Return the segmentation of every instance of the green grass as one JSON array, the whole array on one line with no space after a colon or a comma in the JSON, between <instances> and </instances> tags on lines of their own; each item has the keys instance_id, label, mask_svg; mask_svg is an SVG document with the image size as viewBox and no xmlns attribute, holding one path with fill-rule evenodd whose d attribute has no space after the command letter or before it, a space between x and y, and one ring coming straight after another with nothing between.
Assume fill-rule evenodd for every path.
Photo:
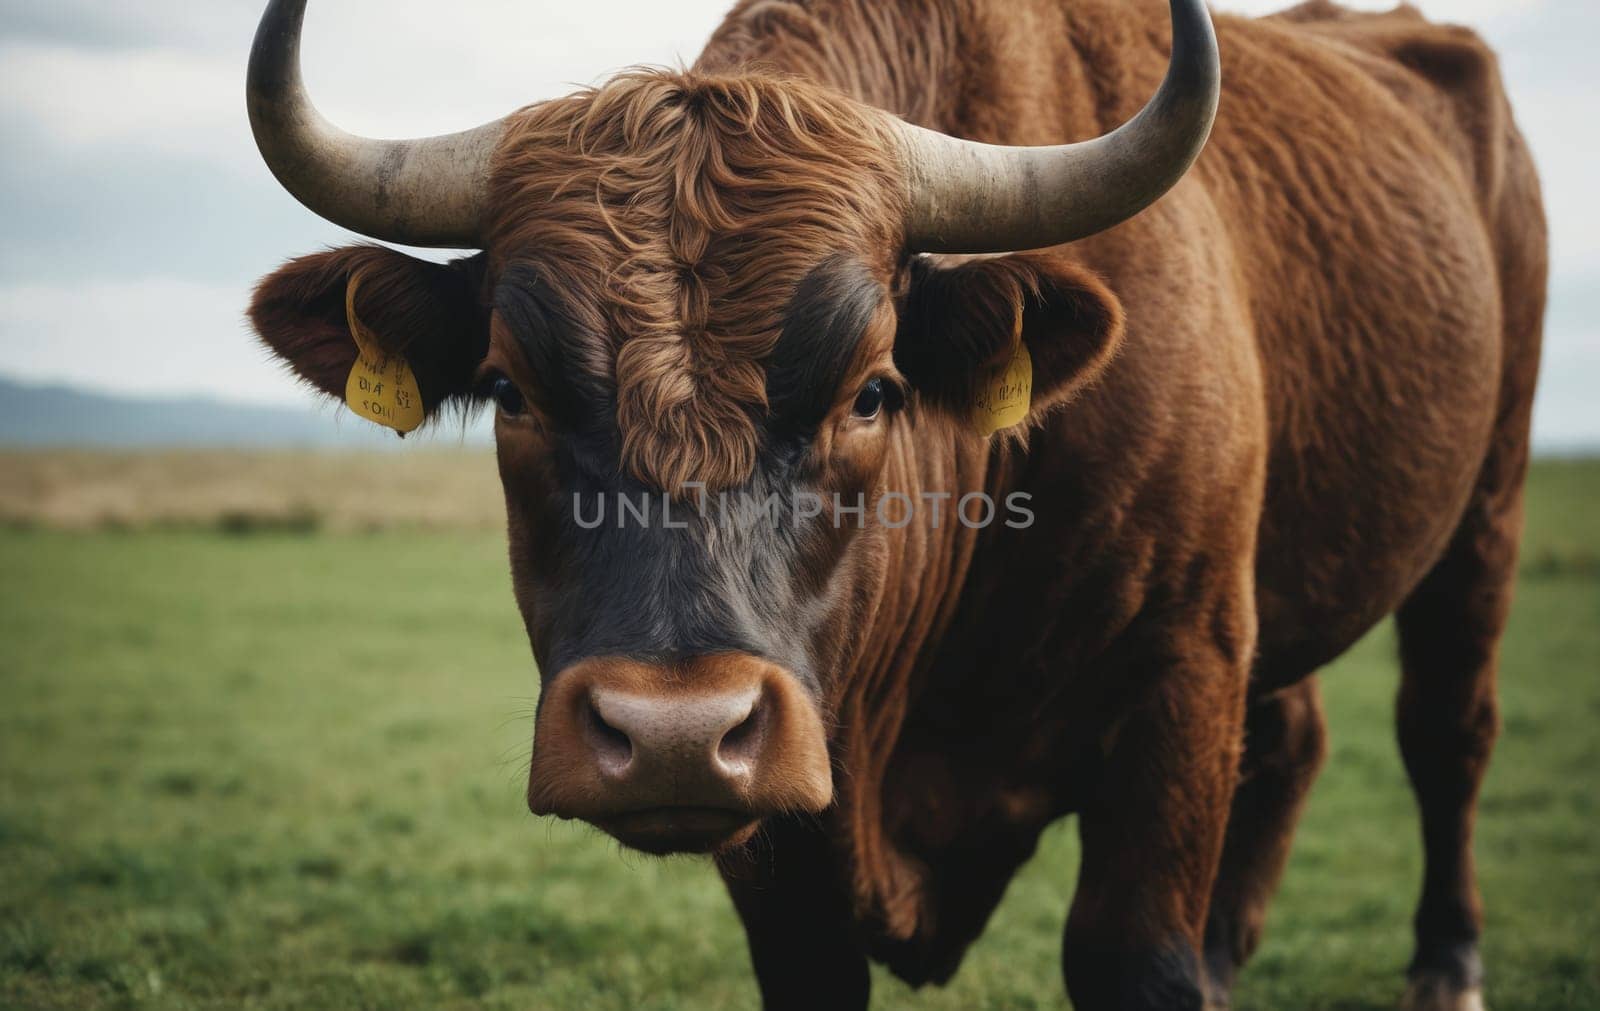
<instances>
[{"instance_id":1,"label":"green grass","mask_svg":"<svg viewBox=\"0 0 1600 1011\"><path fill-rule=\"evenodd\" d=\"M707 864L631 856L589 830L532 819L521 798L535 677L509 591L502 538L479 533L255 534L172 532L74 534L0 530L0 1006L672 1008L747 1008L756 1002L739 926ZM1544 463L1534 475L1526 567L1502 668L1505 729L1481 808L1478 854L1489 917L1486 950L1493 1008L1600 1007L1600 731L1600 463ZM1333 751L1304 823L1262 950L1244 975L1237 1005L1245 1009L1392 1008L1399 993L1420 866L1414 811L1392 740L1393 642L1385 626L1324 676ZM916 994L880 973L874 1006L953 1009L1065 1007L1056 956L1077 855L1070 824L1053 828L950 988Z\"/></svg>"}]
</instances>

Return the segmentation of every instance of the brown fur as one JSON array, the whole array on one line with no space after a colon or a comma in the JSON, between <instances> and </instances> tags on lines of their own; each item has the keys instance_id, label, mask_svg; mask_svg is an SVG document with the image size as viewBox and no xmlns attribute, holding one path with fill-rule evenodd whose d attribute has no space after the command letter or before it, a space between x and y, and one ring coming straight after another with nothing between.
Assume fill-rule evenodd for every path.
<instances>
[{"instance_id":1,"label":"brown fur","mask_svg":"<svg viewBox=\"0 0 1600 1011\"><path fill-rule=\"evenodd\" d=\"M763 358L778 337L785 297L809 268L836 245L881 251L873 267L888 279L901 209L876 126L832 92L781 76L720 77L690 73L641 71L619 76L596 90L531 107L513 120L496 169L492 205L505 210L491 224L490 248L534 257L555 288L572 296L572 312L589 341L583 362L615 390L624 464L641 481L673 491L693 479L720 490L748 477L758 449L757 423L766 410Z\"/></svg>"},{"instance_id":2,"label":"brown fur","mask_svg":"<svg viewBox=\"0 0 1600 1011\"><path fill-rule=\"evenodd\" d=\"M1470 32L1429 24L1411 11L1358 15L1318 1L1269 19L1216 18L1225 74L1221 111L1207 151L1172 193L1130 222L1069 247L989 260L906 261L897 243L903 195L865 103L958 135L1010 145L1084 140L1127 120L1162 80L1169 43L1165 3L1109 0L744 0L687 73L643 71L519 114L496 163L486 279L530 262L567 304L576 369L613 397L619 465L650 487L736 486L762 457L768 356L797 282L828 257L855 257L883 284L885 301L803 461L822 489L1031 495L1038 522L1026 530L921 524L863 531L800 575L829 591L823 715L831 727L836 801L817 823L784 820L719 860L742 917L768 1006L865 1006L867 952L913 983L948 979L1047 823L1077 812L1085 856L1064 939L1063 968L1075 1006L1173 1008L1217 1000L1252 947L1324 746L1311 674L1396 610L1405 647L1400 738L1422 812L1428 864L1412 975L1417 990L1465 1004L1478 985L1475 942L1481 921L1469 857L1473 801L1494 735L1494 646L1509 607L1547 266L1538 184L1488 51ZM549 638L540 573L559 552L541 505L558 486L550 430L516 419L499 425L517 591L537 648ZM338 264L296 264L262 284L254 317L264 336L317 382L340 370L339 325L318 313ZM1025 438L980 440L963 426L974 369L1006 347L1019 310L1041 377ZM862 378L900 370L914 389L914 410L870 428L851 423L848 406ZM514 337L497 321L485 365L536 385ZM317 324L309 341L289 333L298 303Z\"/></svg>"}]
</instances>

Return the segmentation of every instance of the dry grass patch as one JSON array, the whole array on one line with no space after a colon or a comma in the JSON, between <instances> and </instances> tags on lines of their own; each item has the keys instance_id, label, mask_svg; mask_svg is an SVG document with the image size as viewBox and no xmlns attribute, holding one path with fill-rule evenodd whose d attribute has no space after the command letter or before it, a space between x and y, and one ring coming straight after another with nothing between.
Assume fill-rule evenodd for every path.
<instances>
[{"instance_id":1,"label":"dry grass patch","mask_svg":"<svg viewBox=\"0 0 1600 1011\"><path fill-rule=\"evenodd\" d=\"M263 530L308 531L315 530L354 531L401 528L502 530L505 510L491 451L466 449L361 453L322 453L303 451L0 451L0 524L63 530L201 528L240 532Z\"/></svg>"}]
</instances>

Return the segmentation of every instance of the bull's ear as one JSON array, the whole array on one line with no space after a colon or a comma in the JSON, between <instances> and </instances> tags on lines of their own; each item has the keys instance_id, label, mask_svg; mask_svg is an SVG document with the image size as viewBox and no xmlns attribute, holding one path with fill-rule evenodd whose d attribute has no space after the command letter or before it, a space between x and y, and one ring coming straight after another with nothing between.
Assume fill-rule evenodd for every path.
<instances>
[{"instance_id":1,"label":"bull's ear","mask_svg":"<svg viewBox=\"0 0 1600 1011\"><path fill-rule=\"evenodd\" d=\"M359 321L383 346L382 351L403 356L414 373L428 415L449 398L470 396L474 373L488 351L488 314L483 293L485 258L483 254L442 264L421 260L384 247L360 244L291 260L258 284L248 314L263 342L305 380L325 393L341 398L358 350L348 322L347 293L352 278L359 280L352 306Z\"/></svg>"},{"instance_id":2,"label":"bull's ear","mask_svg":"<svg viewBox=\"0 0 1600 1011\"><path fill-rule=\"evenodd\" d=\"M913 262L895 346L896 365L916 389L919 402L966 417L971 415L981 381L1011 354L1019 325L1033 368L1030 421L1067 402L1106 367L1123 338L1124 318L1120 302L1096 274L1054 253L1028 253L971 261L952 267L941 267L922 257Z\"/></svg>"}]
</instances>

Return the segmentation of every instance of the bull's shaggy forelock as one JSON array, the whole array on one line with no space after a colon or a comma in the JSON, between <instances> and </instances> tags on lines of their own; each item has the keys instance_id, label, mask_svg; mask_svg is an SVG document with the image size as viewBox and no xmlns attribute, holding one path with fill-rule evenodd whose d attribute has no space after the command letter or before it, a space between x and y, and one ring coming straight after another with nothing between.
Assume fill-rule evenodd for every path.
<instances>
[{"instance_id":1,"label":"bull's shaggy forelock","mask_svg":"<svg viewBox=\"0 0 1600 1011\"><path fill-rule=\"evenodd\" d=\"M642 69L619 76L601 87L528 108L513 118L495 165L491 206L504 209L490 224L490 250L498 266L512 259L531 260L570 307L576 345L566 360L614 386L622 465L634 478L675 493L688 481L723 489L743 482L754 466L767 410L765 361L783 328L785 309L799 283L818 263L842 253L853 255L886 284L895 268L904 200L880 123L862 108L818 86L773 75L710 76Z\"/></svg>"}]
</instances>

